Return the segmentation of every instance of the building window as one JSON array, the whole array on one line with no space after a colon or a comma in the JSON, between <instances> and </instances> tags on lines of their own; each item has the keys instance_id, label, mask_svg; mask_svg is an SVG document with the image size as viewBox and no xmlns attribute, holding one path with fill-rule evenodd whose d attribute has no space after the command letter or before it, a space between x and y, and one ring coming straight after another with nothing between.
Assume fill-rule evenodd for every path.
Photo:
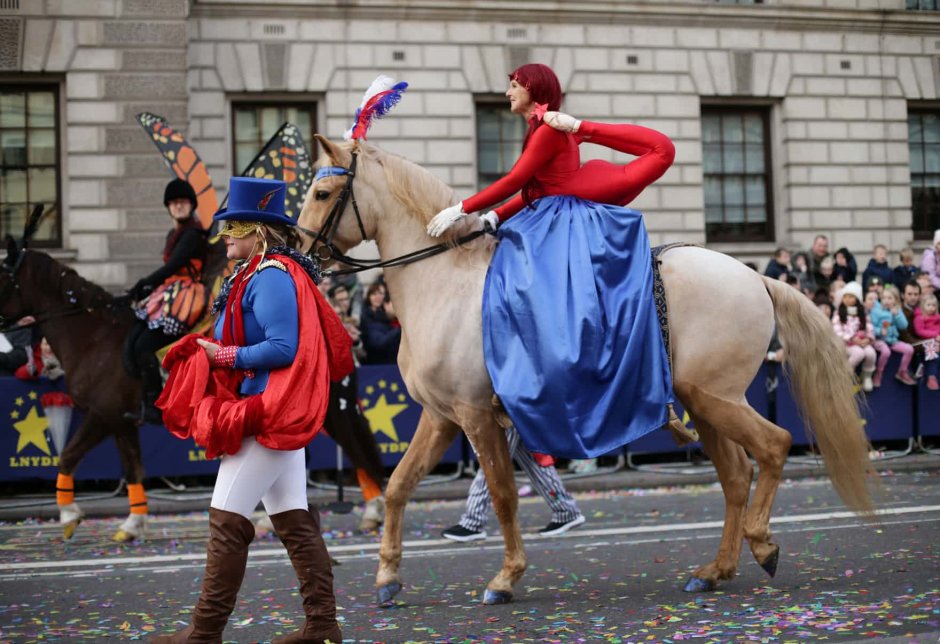
<instances>
[{"instance_id":1,"label":"building window","mask_svg":"<svg viewBox=\"0 0 940 644\"><path fill-rule=\"evenodd\" d=\"M316 146L313 137L316 124L316 107L314 101L306 101L295 105L279 100L275 105L255 102L233 102L233 143L234 174L241 174L251 163L269 140L277 131L284 122L289 122L297 126L302 134L311 158L316 159Z\"/></svg>"},{"instance_id":2,"label":"building window","mask_svg":"<svg viewBox=\"0 0 940 644\"><path fill-rule=\"evenodd\" d=\"M703 166L706 239L710 242L741 241L771 241L773 237L772 181L769 150L769 111L765 108L751 107L708 106L702 109Z\"/></svg>"},{"instance_id":3,"label":"building window","mask_svg":"<svg viewBox=\"0 0 940 644\"><path fill-rule=\"evenodd\" d=\"M506 174L513 166L521 153L523 140L526 132L526 122L517 115L510 112L504 100L499 102L489 101L478 101L476 107L477 153L477 189L485 188Z\"/></svg>"},{"instance_id":4,"label":"building window","mask_svg":"<svg viewBox=\"0 0 940 644\"><path fill-rule=\"evenodd\" d=\"M915 239L932 239L933 231L940 228L940 110L931 111L911 111L908 116L910 165L912 197L912 229Z\"/></svg>"},{"instance_id":5,"label":"building window","mask_svg":"<svg viewBox=\"0 0 940 644\"><path fill-rule=\"evenodd\" d=\"M58 88L54 85L34 85L0 84L0 235L12 235L16 238L21 237L26 218L31 210L40 202L45 208L45 214L40 227L33 237L33 245L47 247L61 246L61 236L58 127Z\"/></svg>"},{"instance_id":6,"label":"building window","mask_svg":"<svg viewBox=\"0 0 940 644\"><path fill-rule=\"evenodd\" d=\"M936 11L940 10L940 0L906 0L906 10L917 10Z\"/></svg>"}]
</instances>

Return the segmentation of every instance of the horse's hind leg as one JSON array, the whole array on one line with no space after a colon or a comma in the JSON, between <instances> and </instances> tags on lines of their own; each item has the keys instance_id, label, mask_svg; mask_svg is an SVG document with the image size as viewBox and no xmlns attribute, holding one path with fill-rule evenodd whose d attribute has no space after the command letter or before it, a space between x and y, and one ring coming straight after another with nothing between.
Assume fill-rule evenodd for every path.
<instances>
[{"instance_id":1,"label":"horse's hind leg","mask_svg":"<svg viewBox=\"0 0 940 644\"><path fill-rule=\"evenodd\" d=\"M70 539L83 518L83 514L78 506L74 501L74 480L73 476L81 461L88 452L101 443L106 436L102 419L90 411L84 418L81 424L67 444L60 456L57 483L57 503L60 514L60 522L65 540Z\"/></svg>"},{"instance_id":2,"label":"horse's hind leg","mask_svg":"<svg viewBox=\"0 0 940 644\"><path fill-rule=\"evenodd\" d=\"M772 576L776 573L780 547L771 541L769 522L773 503L792 441L790 433L762 417L745 402L733 402L710 393L695 385L683 385L681 394L677 385L677 392L682 400L687 401L691 413L695 413L727 438L744 447L757 461L759 469L757 485L745 522L745 533L753 555L762 568Z\"/></svg>"},{"instance_id":3,"label":"horse's hind leg","mask_svg":"<svg viewBox=\"0 0 940 644\"><path fill-rule=\"evenodd\" d=\"M379 554L380 561L376 579L378 601L380 605L390 605L394 597L401 589L399 570L402 554L402 524L405 505L420 481L440 460L447 448L455 438L459 428L450 421L432 419L427 412L422 412L415 434L404 456L395 469L386 488L386 505L385 528Z\"/></svg>"},{"instance_id":4,"label":"horse's hind leg","mask_svg":"<svg viewBox=\"0 0 940 644\"><path fill-rule=\"evenodd\" d=\"M700 417L690 412L706 453L712 461L717 471L725 499L725 515L721 542L715 560L697 569L685 587L686 592L710 591L715 589L718 581L732 579L737 571L744 534L744 522L753 474L753 468L743 448L718 434L711 426Z\"/></svg>"},{"instance_id":5,"label":"horse's hind leg","mask_svg":"<svg viewBox=\"0 0 940 644\"><path fill-rule=\"evenodd\" d=\"M118 428L114 435L126 479L130 511L128 516L111 539L117 542L126 543L143 537L146 527L146 521L148 509L146 495L142 483L144 473L138 428L131 423Z\"/></svg>"}]
</instances>

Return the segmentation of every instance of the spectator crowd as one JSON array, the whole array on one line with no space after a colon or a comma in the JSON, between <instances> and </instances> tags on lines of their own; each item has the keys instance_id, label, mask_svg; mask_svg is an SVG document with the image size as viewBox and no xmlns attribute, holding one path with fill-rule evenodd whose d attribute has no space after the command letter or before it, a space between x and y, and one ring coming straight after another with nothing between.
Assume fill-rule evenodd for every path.
<instances>
[{"instance_id":1,"label":"spectator crowd","mask_svg":"<svg viewBox=\"0 0 940 644\"><path fill-rule=\"evenodd\" d=\"M911 247L898 252L897 263L892 266L886 245L878 244L872 249L871 258L861 274L854 254L847 248L840 248L831 253L826 235L817 235L809 251L792 253L783 247L777 249L764 270L766 276L784 281L809 297L832 323L834 331L845 342L847 358L851 366L858 370L862 389L868 393L881 385L891 353L900 354L900 365L893 377L905 385L914 386L920 378L925 377L927 390L939 391L938 373L940 362L940 316L937 297L940 292L940 229L934 233L931 246L924 251L918 263Z\"/></svg>"}]
</instances>

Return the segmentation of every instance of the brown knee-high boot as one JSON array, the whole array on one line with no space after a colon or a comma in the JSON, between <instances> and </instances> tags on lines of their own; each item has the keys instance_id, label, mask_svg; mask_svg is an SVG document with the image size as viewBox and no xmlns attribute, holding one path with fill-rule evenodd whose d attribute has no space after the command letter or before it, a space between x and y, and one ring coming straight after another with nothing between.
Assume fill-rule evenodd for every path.
<instances>
[{"instance_id":1,"label":"brown knee-high boot","mask_svg":"<svg viewBox=\"0 0 940 644\"><path fill-rule=\"evenodd\" d=\"M318 511L297 509L271 515L270 519L279 537L287 550L298 579L306 618L303 629L287 636L273 640L272 644L302 643L323 644L328 641L337 644L342 641L342 635L336 619L336 612L331 561L321 535Z\"/></svg>"},{"instance_id":2,"label":"brown knee-high boot","mask_svg":"<svg viewBox=\"0 0 940 644\"><path fill-rule=\"evenodd\" d=\"M207 549L207 560L201 593L193 611L191 626L173 635L154 638L151 642L166 644L203 644L218 643L222 641L222 634L236 602L238 592L242 584L247 562L249 546L254 537L254 526L248 519L236 513L210 508L209 513L210 534Z\"/></svg>"}]
</instances>

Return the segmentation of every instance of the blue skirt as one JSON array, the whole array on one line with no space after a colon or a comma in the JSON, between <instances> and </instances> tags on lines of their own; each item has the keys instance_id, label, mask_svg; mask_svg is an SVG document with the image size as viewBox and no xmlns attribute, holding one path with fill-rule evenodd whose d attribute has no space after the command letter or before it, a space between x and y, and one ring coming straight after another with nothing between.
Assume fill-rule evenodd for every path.
<instances>
[{"instance_id":1,"label":"blue skirt","mask_svg":"<svg viewBox=\"0 0 940 644\"><path fill-rule=\"evenodd\" d=\"M667 405L673 401L670 369L655 310L649 241L641 213L634 210L591 202L568 196L544 197L503 224L498 231L499 242L486 277L483 300L483 335L486 364L495 389L528 450L571 459L602 456L662 426L668 420Z\"/></svg>"}]
</instances>

